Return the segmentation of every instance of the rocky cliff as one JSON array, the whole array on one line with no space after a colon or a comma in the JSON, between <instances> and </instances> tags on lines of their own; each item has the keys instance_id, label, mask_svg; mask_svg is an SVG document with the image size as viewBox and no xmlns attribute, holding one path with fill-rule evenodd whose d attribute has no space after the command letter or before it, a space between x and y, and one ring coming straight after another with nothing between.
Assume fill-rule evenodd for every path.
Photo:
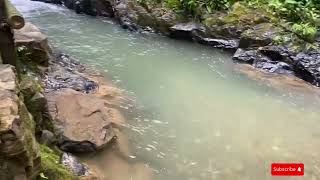
<instances>
[{"instance_id":1,"label":"rocky cliff","mask_svg":"<svg viewBox=\"0 0 320 180\"><path fill-rule=\"evenodd\" d=\"M2 180L17 179L31 179L36 177L40 170L40 165L41 163L39 146L35 138L35 124L32 116L27 109L24 103L24 98L19 88L17 75L15 71L15 68L9 65L0 65L0 141L0 176Z\"/></svg>"}]
</instances>

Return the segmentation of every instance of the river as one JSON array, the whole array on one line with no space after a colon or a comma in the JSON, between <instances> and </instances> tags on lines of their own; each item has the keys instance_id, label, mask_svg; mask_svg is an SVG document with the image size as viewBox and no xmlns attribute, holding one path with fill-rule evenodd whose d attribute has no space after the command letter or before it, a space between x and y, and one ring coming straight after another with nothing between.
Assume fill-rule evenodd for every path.
<instances>
[{"instance_id":1,"label":"river","mask_svg":"<svg viewBox=\"0 0 320 180\"><path fill-rule=\"evenodd\" d=\"M297 92L289 88L273 88L263 83L251 79L237 71L230 54L223 51L194 43L179 41L148 33L140 34L134 33L121 29L117 23L107 18L97 18L84 15L79 15L67 9L58 6L25 0L12 0L27 19L39 27L49 38L51 44L55 47L85 63L92 65L111 78L113 83L124 90L126 94L132 98L134 103L124 105L122 108L130 110L133 105L136 109L128 121L132 129L126 131L133 154L133 158L152 170L152 179L163 180L258 180L278 179L270 176L270 165L274 162L296 162L305 164L305 177L285 179L296 179L313 180L320 179L320 125L319 98L314 94L302 91ZM101 173L109 167L104 166L104 158L98 156L92 158L88 163L95 164ZM134 178L129 171L122 171L125 175L111 180L147 180L143 178Z\"/></svg>"}]
</instances>

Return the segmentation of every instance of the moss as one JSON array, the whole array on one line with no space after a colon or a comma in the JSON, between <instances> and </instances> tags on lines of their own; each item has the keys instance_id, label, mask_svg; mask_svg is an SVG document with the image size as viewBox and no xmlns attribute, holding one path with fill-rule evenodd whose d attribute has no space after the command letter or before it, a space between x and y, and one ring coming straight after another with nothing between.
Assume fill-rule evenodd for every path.
<instances>
[{"instance_id":1,"label":"moss","mask_svg":"<svg viewBox=\"0 0 320 180\"><path fill-rule=\"evenodd\" d=\"M235 3L232 7L228 12L217 12L212 15L204 20L204 24L208 26L213 26L215 25L220 26L224 25L229 26L235 26L239 27L250 26L266 22L269 22L271 17L269 17L268 13L262 9L254 9L249 7L244 3Z\"/></svg>"},{"instance_id":2,"label":"moss","mask_svg":"<svg viewBox=\"0 0 320 180\"><path fill-rule=\"evenodd\" d=\"M38 156L37 151L38 153L38 144L36 141L34 136L35 132L35 124L33 120L32 116L28 111L24 103L23 102L23 97L24 96L20 95L19 100L19 114L21 119L21 123L20 128L21 128L21 132L24 132L24 146L27 147L27 155L29 160L28 164L32 167L33 165L33 160Z\"/></svg>"},{"instance_id":3,"label":"moss","mask_svg":"<svg viewBox=\"0 0 320 180\"><path fill-rule=\"evenodd\" d=\"M224 24L222 20L220 18L208 17L210 18L206 18L203 23L207 26L210 26L208 27L215 25L223 25Z\"/></svg>"},{"instance_id":4,"label":"moss","mask_svg":"<svg viewBox=\"0 0 320 180\"><path fill-rule=\"evenodd\" d=\"M184 7L182 7L182 2L179 0L166 0L164 1L165 7L166 7L173 10L180 10Z\"/></svg>"},{"instance_id":5,"label":"moss","mask_svg":"<svg viewBox=\"0 0 320 180\"><path fill-rule=\"evenodd\" d=\"M22 74L20 77L20 86L21 92L25 98L24 101L29 111L33 116L37 124L36 125L36 131L38 132L43 129L46 129L53 132L53 127L51 119L47 112L47 104L46 100L43 96L44 89L42 83L38 80L36 80L36 77L32 77L28 75Z\"/></svg>"},{"instance_id":6,"label":"moss","mask_svg":"<svg viewBox=\"0 0 320 180\"><path fill-rule=\"evenodd\" d=\"M44 90L40 81L36 80L28 75L22 74L21 76L20 85L22 92L27 98L31 98L32 96L38 92L42 93Z\"/></svg>"},{"instance_id":7,"label":"moss","mask_svg":"<svg viewBox=\"0 0 320 180\"><path fill-rule=\"evenodd\" d=\"M62 165L58 162L60 162L60 156L58 152L53 150L48 147L44 145L42 145L40 146L41 152L41 159L42 163L41 174L45 177L51 180L78 180L79 178L75 176L70 172ZM45 179L44 177L38 176L37 178L38 180Z\"/></svg>"}]
</instances>

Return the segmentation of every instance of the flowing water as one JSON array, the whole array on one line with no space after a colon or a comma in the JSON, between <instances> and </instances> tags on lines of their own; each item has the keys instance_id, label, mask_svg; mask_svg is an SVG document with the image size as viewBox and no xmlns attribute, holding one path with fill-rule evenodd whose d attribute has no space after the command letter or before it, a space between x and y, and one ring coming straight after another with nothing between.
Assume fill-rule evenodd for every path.
<instances>
[{"instance_id":1,"label":"flowing water","mask_svg":"<svg viewBox=\"0 0 320 180\"><path fill-rule=\"evenodd\" d=\"M130 140L134 159L151 170L153 175L151 179L162 180L253 180L278 179L270 176L270 165L274 162L296 162L305 163L305 176L291 179L315 180L320 178L320 113L318 109L320 103L316 95L302 92L296 92L283 88L280 92L236 72L230 54L208 47L193 43L178 41L152 34L138 34L129 32L120 28L116 23L109 19L88 17L84 15L78 15L71 11L58 6L24 0L12 0L27 19L37 25L48 36L51 43L56 47L84 62L95 66L112 79L113 83L125 90L128 95L135 100L134 104L138 110L128 121L132 129L125 132ZM108 167L104 167L104 158L98 156L91 159L90 163L96 164L98 171L103 173ZM113 180L127 179L146 180L142 177L131 176L129 171L121 171L127 175ZM125 108L130 109L130 103Z\"/></svg>"}]
</instances>

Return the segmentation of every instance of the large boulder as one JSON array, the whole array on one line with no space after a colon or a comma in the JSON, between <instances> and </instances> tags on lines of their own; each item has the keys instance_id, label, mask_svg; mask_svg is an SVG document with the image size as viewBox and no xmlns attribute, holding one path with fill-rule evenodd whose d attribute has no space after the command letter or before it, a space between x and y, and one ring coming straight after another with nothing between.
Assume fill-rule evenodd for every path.
<instances>
[{"instance_id":1,"label":"large boulder","mask_svg":"<svg viewBox=\"0 0 320 180\"><path fill-rule=\"evenodd\" d=\"M39 173L40 167L40 159L39 148L34 136L35 130L35 126L32 117L23 103L23 97L18 98L17 94L19 90L16 82L16 78L13 67L8 65L0 65L0 180L23 179L32 179Z\"/></svg>"},{"instance_id":2,"label":"large boulder","mask_svg":"<svg viewBox=\"0 0 320 180\"><path fill-rule=\"evenodd\" d=\"M202 25L198 23L193 22L190 22L186 23L179 23L171 27L170 28L170 37L179 39L192 40L193 38L193 34L196 33L203 32L205 31L205 27Z\"/></svg>"},{"instance_id":3,"label":"large boulder","mask_svg":"<svg viewBox=\"0 0 320 180\"><path fill-rule=\"evenodd\" d=\"M250 64L252 64L257 60L262 58L262 56L258 54L257 50L245 50L241 48L240 49L239 47L233 56L233 60L234 60L238 62Z\"/></svg>"},{"instance_id":4,"label":"large boulder","mask_svg":"<svg viewBox=\"0 0 320 180\"><path fill-rule=\"evenodd\" d=\"M287 74L291 75L294 74L292 65L285 62L284 63L282 59L273 59L263 54L256 49L247 50L239 48L238 48L236 52L233 57L233 60L242 63L250 64L257 68L261 69L266 72L273 73L283 74Z\"/></svg>"},{"instance_id":5,"label":"large boulder","mask_svg":"<svg viewBox=\"0 0 320 180\"><path fill-rule=\"evenodd\" d=\"M223 39L212 38L208 37L207 28L201 24L192 22L187 22L189 23L179 23L171 27L170 28L170 37L178 39L191 40L195 41L199 43L211 46L217 48L232 49L236 49L238 46L238 40L234 39L227 39L221 38Z\"/></svg>"},{"instance_id":6,"label":"large boulder","mask_svg":"<svg viewBox=\"0 0 320 180\"><path fill-rule=\"evenodd\" d=\"M114 116L115 109L106 107L106 102L101 99L89 94L84 94L70 89L57 92L52 92L47 94L49 109L51 115L53 119L53 123L55 128L55 132L58 138L58 145L62 151L83 153L84 152L92 152L102 148L113 141L116 137L113 131L112 126L113 119L118 118Z\"/></svg>"},{"instance_id":7,"label":"large boulder","mask_svg":"<svg viewBox=\"0 0 320 180\"><path fill-rule=\"evenodd\" d=\"M140 29L139 28L137 24L138 18L139 17L136 11L132 8L133 6L133 1L120 0L115 4L114 5L114 10L116 19L118 20L120 24L124 29L128 29L132 31L136 31Z\"/></svg>"},{"instance_id":8,"label":"large boulder","mask_svg":"<svg viewBox=\"0 0 320 180\"><path fill-rule=\"evenodd\" d=\"M273 60L287 62L285 63L292 64L294 63L292 59L293 53L287 47L283 46L264 46L264 47L257 48L259 52Z\"/></svg>"},{"instance_id":9,"label":"large boulder","mask_svg":"<svg viewBox=\"0 0 320 180\"><path fill-rule=\"evenodd\" d=\"M312 52L306 53L302 52L293 57L295 63L294 70L295 68L295 72L299 75L298 76L307 81L319 87L320 87L320 52Z\"/></svg>"},{"instance_id":10,"label":"large boulder","mask_svg":"<svg viewBox=\"0 0 320 180\"><path fill-rule=\"evenodd\" d=\"M98 16L110 17L114 17L114 12L113 7L111 1L105 0L91 0L92 4L92 5L95 9Z\"/></svg>"},{"instance_id":11,"label":"large boulder","mask_svg":"<svg viewBox=\"0 0 320 180\"><path fill-rule=\"evenodd\" d=\"M169 28L178 22L177 14L170 10L164 8L154 7L149 9L147 4L142 5L136 1L130 0L119 0L117 1L111 1L110 5L111 4L114 8L114 15L119 21L122 27L134 31L151 31L155 30L165 34L169 34Z\"/></svg>"},{"instance_id":12,"label":"large boulder","mask_svg":"<svg viewBox=\"0 0 320 180\"><path fill-rule=\"evenodd\" d=\"M48 66L49 54L50 56L51 50L48 44L47 37L41 33L39 29L34 25L28 22L27 22L23 28L18 30L14 30L14 35L15 43L19 51L19 47L25 47L28 52L28 58L37 64L44 66Z\"/></svg>"},{"instance_id":13,"label":"large boulder","mask_svg":"<svg viewBox=\"0 0 320 180\"><path fill-rule=\"evenodd\" d=\"M160 8L154 8L151 13L155 18L156 24L153 28L160 32L165 34L168 35L170 31L170 27L174 26L177 22L181 21L181 17L171 10Z\"/></svg>"},{"instance_id":14,"label":"large boulder","mask_svg":"<svg viewBox=\"0 0 320 180\"><path fill-rule=\"evenodd\" d=\"M239 39L242 33L251 27L261 23L268 23L270 18L265 15L268 13L263 12L262 9L253 9L249 7L238 2L234 4L228 13L223 12L219 12L219 11L209 15L205 15L203 22L208 28L208 34L211 38L215 38L222 39L220 38L231 39Z\"/></svg>"},{"instance_id":15,"label":"large boulder","mask_svg":"<svg viewBox=\"0 0 320 180\"><path fill-rule=\"evenodd\" d=\"M238 48L239 41L234 39L234 40L217 39L211 38L204 38L200 36L198 36L194 34L193 38L196 42L207 45L217 48L231 49L233 50Z\"/></svg>"}]
</instances>

